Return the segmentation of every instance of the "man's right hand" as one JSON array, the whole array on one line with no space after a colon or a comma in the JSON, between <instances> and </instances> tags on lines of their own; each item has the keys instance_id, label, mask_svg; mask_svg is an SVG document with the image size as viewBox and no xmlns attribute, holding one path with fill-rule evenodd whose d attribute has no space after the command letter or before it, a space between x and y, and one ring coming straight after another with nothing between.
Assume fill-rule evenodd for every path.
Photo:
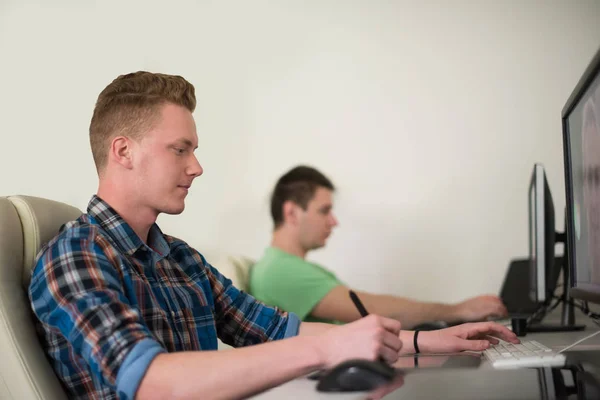
<instances>
[{"instance_id":1,"label":"man's right hand","mask_svg":"<svg viewBox=\"0 0 600 400\"><path fill-rule=\"evenodd\" d=\"M506 307L498 296L492 295L483 295L468 299L460 303L455 305L453 313L458 320L466 322L475 321L483 321L488 318L502 318L507 316L508 314Z\"/></svg>"},{"instance_id":2,"label":"man's right hand","mask_svg":"<svg viewBox=\"0 0 600 400\"><path fill-rule=\"evenodd\" d=\"M321 335L315 337L318 350L326 367L331 367L349 359L359 358L373 360L381 358L391 364L397 361L403 344L399 337L401 326L400 321L374 315L369 316L348 324L330 329Z\"/></svg>"}]
</instances>

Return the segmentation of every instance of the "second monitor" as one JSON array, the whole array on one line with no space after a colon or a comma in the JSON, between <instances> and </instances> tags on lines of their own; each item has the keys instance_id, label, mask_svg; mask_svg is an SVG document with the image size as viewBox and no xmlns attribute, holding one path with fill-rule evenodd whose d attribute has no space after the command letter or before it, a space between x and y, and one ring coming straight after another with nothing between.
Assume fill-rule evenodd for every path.
<instances>
[{"instance_id":1,"label":"second monitor","mask_svg":"<svg viewBox=\"0 0 600 400\"><path fill-rule=\"evenodd\" d=\"M530 290L529 295L531 300L536 303L547 304L552 300L561 268L555 268L555 246L556 242L555 221L555 213L553 201L543 166L537 162L534 166L529 187L529 249L530 271Z\"/></svg>"},{"instance_id":2,"label":"second monitor","mask_svg":"<svg viewBox=\"0 0 600 400\"><path fill-rule=\"evenodd\" d=\"M529 296L531 301L539 306L537 310L528 320L520 319L513 323L513 329L523 334L527 332L541 332L579 330L584 326L575 326L572 302L568 297L568 288L563 286L563 292L561 297L557 298L555 294L561 271L563 272L563 281L568 283L569 273L566 246L567 246L566 235L555 231L555 213L554 204L544 168L541 164L535 163L529 187ZM541 323L547 312L557 305L560 300L563 304L561 323L552 324ZM565 247L564 256L560 257L555 256L556 243L563 243ZM551 300L555 300L554 305Z\"/></svg>"}]
</instances>

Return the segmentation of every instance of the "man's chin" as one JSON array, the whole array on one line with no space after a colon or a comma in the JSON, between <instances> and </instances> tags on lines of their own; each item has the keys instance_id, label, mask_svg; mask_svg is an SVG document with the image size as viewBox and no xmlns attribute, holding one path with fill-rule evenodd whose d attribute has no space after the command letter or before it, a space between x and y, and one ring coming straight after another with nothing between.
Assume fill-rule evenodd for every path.
<instances>
[{"instance_id":1,"label":"man's chin","mask_svg":"<svg viewBox=\"0 0 600 400\"><path fill-rule=\"evenodd\" d=\"M326 241L323 241L323 242L315 244L312 246L311 250L315 250L325 247L326 243Z\"/></svg>"},{"instance_id":2,"label":"man's chin","mask_svg":"<svg viewBox=\"0 0 600 400\"><path fill-rule=\"evenodd\" d=\"M325 247L330 237L330 235L327 235L322 241L319 247Z\"/></svg>"},{"instance_id":3,"label":"man's chin","mask_svg":"<svg viewBox=\"0 0 600 400\"><path fill-rule=\"evenodd\" d=\"M185 207L185 204L180 204L182 205L175 205L167 207L164 208L161 212L165 214L172 215L176 215L180 214L184 211Z\"/></svg>"}]
</instances>

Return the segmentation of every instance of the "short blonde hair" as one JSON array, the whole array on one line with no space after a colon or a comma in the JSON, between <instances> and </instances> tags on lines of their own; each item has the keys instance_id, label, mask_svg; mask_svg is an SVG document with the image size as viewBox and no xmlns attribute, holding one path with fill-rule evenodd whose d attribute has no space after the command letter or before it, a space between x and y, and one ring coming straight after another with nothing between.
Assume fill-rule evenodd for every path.
<instances>
[{"instance_id":1,"label":"short blonde hair","mask_svg":"<svg viewBox=\"0 0 600 400\"><path fill-rule=\"evenodd\" d=\"M110 144L113 138L120 135L139 140L145 132L153 127L160 115L160 109L163 104L170 103L182 106L193 112L196 106L195 90L193 85L180 76L140 71L116 77L100 94L95 106L89 130L91 149L98 174L106 166Z\"/></svg>"}]
</instances>

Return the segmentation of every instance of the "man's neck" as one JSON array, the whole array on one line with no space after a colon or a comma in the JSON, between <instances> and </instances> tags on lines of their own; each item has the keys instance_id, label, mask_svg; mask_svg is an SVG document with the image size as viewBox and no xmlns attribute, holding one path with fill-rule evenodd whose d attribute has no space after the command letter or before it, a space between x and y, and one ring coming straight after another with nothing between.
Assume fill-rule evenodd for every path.
<instances>
[{"instance_id":1,"label":"man's neck","mask_svg":"<svg viewBox=\"0 0 600 400\"><path fill-rule=\"evenodd\" d=\"M148 244L148 239L149 231L151 227L157 219L157 214L151 210L145 207L141 207L139 204L135 204L135 196L126 196L101 184L99 187L97 194L101 199L108 203L133 230L144 243Z\"/></svg>"},{"instance_id":2,"label":"man's neck","mask_svg":"<svg viewBox=\"0 0 600 400\"><path fill-rule=\"evenodd\" d=\"M302 259L305 259L307 252L301 245L288 234L280 230L276 230L273 235L271 246L290 254L294 255Z\"/></svg>"}]
</instances>

